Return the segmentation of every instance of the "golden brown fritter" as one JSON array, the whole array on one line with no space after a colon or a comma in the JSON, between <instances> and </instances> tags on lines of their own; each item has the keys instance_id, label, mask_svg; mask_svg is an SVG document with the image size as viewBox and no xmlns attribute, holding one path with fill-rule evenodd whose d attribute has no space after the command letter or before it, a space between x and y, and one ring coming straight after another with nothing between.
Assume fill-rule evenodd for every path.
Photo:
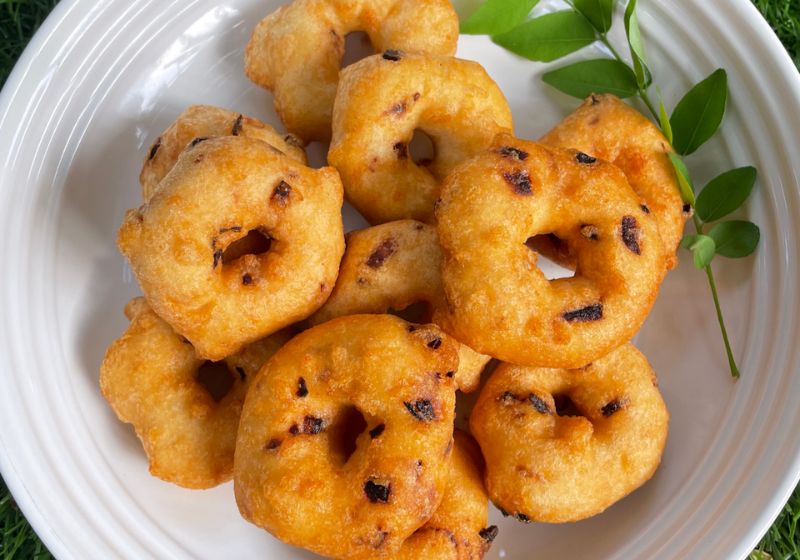
<instances>
[{"instance_id":1,"label":"golden brown fritter","mask_svg":"<svg viewBox=\"0 0 800 560\"><path fill-rule=\"evenodd\" d=\"M408 319L418 322L430 322L432 309L445 307L440 270L441 252L435 227L412 220L401 220L347 233L345 253L340 268L338 279L329 299L310 319L312 324L319 324L336 317L364 313L386 313L393 310ZM491 357L477 353L464 345L459 345L459 367L455 374L457 386L462 392L471 392L478 387L482 370ZM410 316L420 305L419 318Z\"/></svg>"},{"instance_id":2,"label":"golden brown fritter","mask_svg":"<svg viewBox=\"0 0 800 560\"><path fill-rule=\"evenodd\" d=\"M512 128L512 116L506 100L499 88L479 64L450 57L401 53L396 56L375 55L350 66L342 72L333 114L333 138L327 160L340 171L348 199L371 224L410 218L429 223L433 220L434 204L439 195L441 181L461 161L490 146L495 134ZM416 163L409 151L409 145L417 128L427 134L435 147L432 161Z\"/></svg>"},{"instance_id":3,"label":"golden brown fritter","mask_svg":"<svg viewBox=\"0 0 800 560\"><path fill-rule=\"evenodd\" d=\"M660 463L668 432L668 413L657 387L655 375L645 357L629 343L584 368L573 370L537 368L500 364L484 386L470 418L470 429L482 448L487 466L486 483L492 502L519 520L555 523L576 521L598 514L648 481Z\"/></svg>"},{"instance_id":4,"label":"golden brown fritter","mask_svg":"<svg viewBox=\"0 0 800 560\"><path fill-rule=\"evenodd\" d=\"M450 475L455 396L455 383L445 373L458 367L457 344L433 325L415 325L390 315L357 315L338 318L301 333L274 355L254 380L245 402L236 445L234 487L237 502L242 516L285 542L334 558L368 558L396 553L407 538L430 519L442 500Z\"/></svg>"},{"instance_id":5,"label":"golden brown fritter","mask_svg":"<svg viewBox=\"0 0 800 560\"><path fill-rule=\"evenodd\" d=\"M271 145L247 137L222 137L189 145L146 205L128 211L118 236L118 247L130 263L144 294L154 311L193 344L199 356L217 361L239 351L246 345L309 316L325 302L335 282L344 248L342 217L342 187L337 172L331 168L313 170L284 155L277 154ZM262 250L255 254L250 239L261 239ZM244 255L237 243L244 238L249 246Z\"/></svg>"},{"instance_id":6,"label":"golden brown fritter","mask_svg":"<svg viewBox=\"0 0 800 560\"><path fill-rule=\"evenodd\" d=\"M458 17L449 0L295 0L270 14L257 25L245 52L245 72L253 82L273 92L276 111L288 129L307 141L328 141L331 135L331 118L347 34L358 31L366 32L376 52L393 49L442 55L454 55L458 38Z\"/></svg>"},{"instance_id":7,"label":"golden brown fritter","mask_svg":"<svg viewBox=\"0 0 800 560\"><path fill-rule=\"evenodd\" d=\"M501 134L492 149L481 153L455 169L444 182L441 201L437 208L438 230L443 253L442 277L448 304L447 317L434 313L434 321L476 351L513 363L549 367L580 367L630 340L644 321L655 299L665 272L664 250L654 219L641 208L640 198L632 191L619 168L579 152L549 148ZM552 233L569 244L577 257L577 269L573 278L548 280L537 266L538 255L525 244L530 237Z\"/></svg>"},{"instance_id":8,"label":"golden brown fritter","mask_svg":"<svg viewBox=\"0 0 800 560\"><path fill-rule=\"evenodd\" d=\"M239 419L247 388L251 380L271 355L290 338L289 333L282 331L248 346L238 354L216 364L210 364L196 355L192 346L154 313L143 298L136 298L127 305L125 311L131 323L125 333L108 348L100 372L100 386L103 394L121 421L133 424L149 460L151 474L166 481L188 488L200 489L213 487L232 478L234 449Z\"/></svg>"}]
</instances>

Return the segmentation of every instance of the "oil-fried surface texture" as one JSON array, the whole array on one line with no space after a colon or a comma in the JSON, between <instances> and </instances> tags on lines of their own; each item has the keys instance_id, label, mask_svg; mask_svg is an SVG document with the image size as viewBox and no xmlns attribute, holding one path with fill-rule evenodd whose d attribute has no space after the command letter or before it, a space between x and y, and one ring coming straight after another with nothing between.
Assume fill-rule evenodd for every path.
<instances>
[{"instance_id":1,"label":"oil-fried surface texture","mask_svg":"<svg viewBox=\"0 0 800 560\"><path fill-rule=\"evenodd\" d=\"M373 224L407 218L431 223L441 181L458 163L489 146L496 133L512 128L511 111L500 89L479 64L449 57L403 54L395 61L379 55L360 60L343 71L334 109L333 136L328 161L340 171L348 200ZM433 142L435 155L430 162L415 162L407 147L417 129L427 134Z\"/></svg>"},{"instance_id":2,"label":"oil-fried surface texture","mask_svg":"<svg viewBox=\"0 0 800 560\"><path fill-rule=\"evenodd\" d=\"M377 53L391 49L443 55L455 54L458 35L458 18L449 0L294 0L262 20L255 29L245 53L245 72L253 82L273 92L276 111L288 129L308 141L314 140L325 141L330 138L332 113L347 34L358 31L365 32Z\"/></svg>"},{"instance_id":3,"label":"oil-fried surface texture","mask_svg":"<svg viewBox=\"0 0 800 560\"><path fill-rule=\"evenodd\" d=\"M668 413L657 387L655 375L645 357L629 343L580 370L532 368L501 363L484 386L470 418L470 429L481 446L487 465L486 482L490 497L497 506L521 520L556 523L576 521L599 513L649 480L660 462L668 431Z\"/></svg>"},{"instance_id":4,"label":"oil-fried surface texture","mask_svg":"<svg viewBox=\"0 0 800 560\"><path fill-rule=\"evenodd\" d=\"M339 318L301 333L280 350L260 371L247 396L237 439L234 486L237 503L244 518L264 528L283 541L328 556L339 558L372 558L397 552L405 539L429 520L441 501L449 480L456 384L445 373L457 367L457 344L434 325L414 325L391 315L358 315ZM364 425L352 421L362 415Z\"/></svg>"},{"instance_id":5,"label":"oil-fried surface texture","mask_svg":"<svg viewBox=\"0 0 800 560\"><path fill-rule=\"evenodd\" d=\"M575 151L552 149L505 135L497 137L494 147L463 163L446 179L437 212L438 230L443 253L442 278L448 303L447 318L434 313L434 321L475 350L512 363L550 367L579 367L604 355L631 339L643 323L656 297L665 272L664 250L654 219L642 210L639 197L632 191L619 168L600 160L588 162ZM538 254L526 246L527 238L552 232L568 243L578 258L575 277L549 281L537 266Z\"/></svg>"},{"instance_id":6,"label":"oil-fried surface texture","mask_svg":"<svg viewBox=\"0 0 800 560\"><path fill-rule=\"evenodd\" d=\"M598 158L611 162L624 172L632 188L641 198L655 219L667 253L668 267L673 269L677 264L676 252L683 234L684 223L691 216L684 211L675 172L667 154L671 151L669 144L657 126L640 113L612 94L591 96L575 111L540 139L543 144L555 147L576 149Z\"/></svg>"},{"instance_id":7,"label":"oil-fried surface texture","mask_svg":"<svg viewBox=\"0 0 800 560\"><path fill-rule=\"evenodd\" d=\"M488 498L483 481L484 462L481 453L474 440L464 432L456 430L454 434L454 446L450 478L442 502L430 520L407 540L393 560L480 560L489 549L497 533L497 527L488 527Z\"/></svg>"},{"instance_id":8,"label":"oil-fried surface texture","mask_svg":"<svg viewBox=\"0 0 800 560\"><path fill-rule=\"evenodd\" d=\"M216 388L227 387L228 391L217 400L197 378L206 361L197 357L192 347L152 311L143 298L136 298L127 305L125 311L131 323L125 333L109 347L100 369L100 386L103 394L121 421L133 424L149 460L151 474L164 480L184 487L200 489L213 487L232 478L235 442L240 414L249 383L269 357L289 339L289 334L282 331L248 346L240 353L221 362L214 368Z\"/></svg>"},{"instance_id":9,"label":"oil-fried surface texture","mask_svg":"<svg viewBox=\"0 0 800 560\"><path fill-rule=\"evenodd\" d=\"M392 310L410 320L421 322L430 322L433 309L445 306L440 270L441 252L435 227L412 220L402 220L348 233L345 252L336 284L329 299L310 320L312 324L319 324L339 316L366 313L386 313ZM474 391L479 386L481 372L491 357L477 353L464 345L459 345L459 366L455 376L458 388L465 392ZM418 317L411 317L417 305L422 304Z\"/></svg>"},{"instance_id":10,"label":"oil-fried surface texture","mask_svg":"<svg viewBox=\"0 0 800 560\"><path fill-rule=\"evenodd\" d=\"M146 297L156 313L193 344L199 356L216 361L237 352L247 344L307 317L323 304L334 285L344 247L342 216L342 188L337 172L331 168L312 170L288 157L276 153L272 147L260 141L240 136L211 139L187 147L148 203L138 209L128 210L118 236L118 247L128 259ZM253 234L261 236L269 246L267 252L232 255L225 250Z\"/></svg>"},{"instance_id":11,"label":"oil-fried surface texture","mask_svg":"<svg viewBox=\"0 0 800 560\"><path fill-rule=\"evenodd\" d=\"M303 164L307 162L305 152L299 139L287 134L281 134L269 125L251 117L216 107L204 105L193 105L186 109L153 143L146 154L140 176L140 180L144 200L149 201L160 182L172 168L183 151L194 140L225 136L243 136L264 141L279 151Z\"/></svg>"}]
</instances>

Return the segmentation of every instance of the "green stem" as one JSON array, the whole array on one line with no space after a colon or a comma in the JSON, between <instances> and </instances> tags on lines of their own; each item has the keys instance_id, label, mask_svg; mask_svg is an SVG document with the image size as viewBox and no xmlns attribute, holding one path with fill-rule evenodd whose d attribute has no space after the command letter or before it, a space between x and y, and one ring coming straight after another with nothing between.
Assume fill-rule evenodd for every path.
<instances>
[{"instance_id":1,"label":"green stem","mask_svg":"<svg viewBox=\"0 0 800 560\"><path fill-rule=\"evenodd\" d=\"M621 56L613 46L608 39L606 34L599 34L600 40L611 52L615 59L622 63L627 65L627 63L623 60Z\"/></svg>"},{"instance_id":2,"label":"green stem","mask_svg":"<svg viewBox=\"0 0 800 560\"><path fill-rule=\"evenodd\" d=\"M651 114L656 122L659 122L660 117L646 90L640 89L638 93L639 96L645 104L651 113Z\"/></svg>"},{"instance_id":3,"label":"green stem","mask_svg":"<svg viewBox=\"0 0 800 560\"><path fill-rule=\"evenodd\" d=\"M729 363L730 371L733 378L738 379L740 375L731 347L727 332L721 307L718 296L715 279L710 264L705 267L706 273L711 290L716 310L716 312Z\"/></svg>"},{"instance_id":4,"label":"green stem","mask_svg":"<svg viewBox=\"0 0 800 560\"><path fill-rule=\"evenodd\" d=\"M644 103L657 123L659 120L659 115L647 92L647 90L642 88L638 88L637 95ZM621 63L624 64L633 71L629 64L624 60L608 39L606 34L599 34L599 40L609 49L616 60Z\"/></svg>"},{"instance_id":5,"label":"green stem","mask_svg":"<svg viewBox=\"0 0 800 560\"><path fill-rule=\"evenodd\" d=\"M738 379L740 375L732 350L728 335L722 310L718 294L715 278L710 264L704 268L708 281L715 307L717 317L725 348L729 364L730 371L733 378ZM693 222L698 234L703 234L703 223L694 213Z\"/></svg>"}]
</instances>

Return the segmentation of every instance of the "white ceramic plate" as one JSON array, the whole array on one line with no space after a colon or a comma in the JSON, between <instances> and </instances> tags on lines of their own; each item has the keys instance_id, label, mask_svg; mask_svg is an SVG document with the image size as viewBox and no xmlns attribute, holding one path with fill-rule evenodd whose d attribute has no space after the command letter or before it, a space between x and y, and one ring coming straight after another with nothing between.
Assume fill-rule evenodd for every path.
<instances>
[{"instance_id":1,"label":"white ceramic plate","mask_svg":"<svg viewBox=\"0 0 800 560\"><path fill-rule=\"evenodd\" d=\"M243 74L242 51L253 25L280 2L261 0L62 0L24 55L0 97L0 256L4 265L0 287L0 468L21 508L50 549L60 558L307 558L311 555L288 548L238 517L230 484L203 493L181 490L149 476L142 450L131 429L119 423L99 394L97 376L104 349L127 326L121 308L138 290L113 243L125 209L139 204L138 170L147 146L186 105L202 101L257 115L277 125L269 94L249 84ZM798 269L798 179L794 161L800 141L800 79L780 44L748 0L642 0L639 14L654 72L670 107L691 84L721 66L729 71L732 98L722 135L689 159L699 185L727 166L753 164L762 172L756 192L742 213L762 226L762 242L754 259L714 263L743 380L735 384L730 380L705 280L687 260L668 279L637 344L655 365L673 420L663 465L650 483L600 516L581 523L560 526L524 525L491 514L501 531L490 558L742 558L755 545L793 489L800 472ZM518 135L535 139L577 103L545 87L538 78L543 66L520 60L482 38L462 37L458 55L480 61L503 88L513 108ZM545 0L538 9L551 9L559 3Z\"/></svg>"}]
</instances>

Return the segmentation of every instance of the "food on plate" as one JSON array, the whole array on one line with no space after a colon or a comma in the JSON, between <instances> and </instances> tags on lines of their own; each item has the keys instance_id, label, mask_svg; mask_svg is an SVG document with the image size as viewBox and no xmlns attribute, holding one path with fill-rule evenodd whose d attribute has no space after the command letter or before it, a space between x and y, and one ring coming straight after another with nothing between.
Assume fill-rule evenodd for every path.
<instances>
[{"instance_id":1,"label":"food on plate","mask_svg":"<svg viewBox=\"0 0 800 560\"><path fill-rule=\"evenodd\" d=\"M576 149L592 156L611 162L623 171L628 181L656 222L667 253L668 268L674 268L677 264L676 252L683 235L684 223L691 216L681 197L676 175L668 155L672 148L663 134L653 122L612 94L599 95L593 94L574 112L540 139L543 144L555 147ZM570 258L556 257L557 262L568 263Z\"/></svg>"},{"instance_id":2,"label":"food on plate","mask_svg":"<svg viewBox=\"0 0 800 560\"><path fill-rule=\"evenodd\" d=\"M240 414L248 384L266 361L290 336L283 331L250 345L239 354L214 364L197 357L192 346L154 313L143 298L136 298L126 305L125 312L131 322L125 333L109 347L101 367L100 386L103 394L121 421L133 424L149 460L151 474L166 481L188 488L200 489L213 487L232 478L235 441Z\"/></svg>"},{"instance_id":3,"label":"food on plate","mask_svg":"<svg viewBox=\"0 0 800 560\"><path fill-rule=\"evenodd\" d=\"M488 496L484 487L483 478L484 463L480 450L474 440L464 432L457 429L454 433L454 445L449 482L440 506L429 521L405 541L399 553L390 558L394 560L442 560L446 559L469 560L481 560L499 532L497 526L488 526Z\"/></svg>"},{"instance_id":4,"label":"food on plate","mask_svg":"<svg viewBox=\"0 0 800 560\"><path fill-rule=\"evenodd\" d=\"M262 20L255 29L245 53L245 72L253 82L273 92L276 110L287 128L307 141L330 139L332 111L345 47L345 35L358 31L365 32L377 52L393 49L443 55L455 54L458 35L458 18L449 0L294 0Z\"/></svg>"},{"instance_id":5,"label":"food on plate","mask_svg":"<svg viewBox=\"0 0 800 560\"><path fill-rule=\"evenodd\" d=\"M344 248L342 216L342 185L333 168L314 170L285 155L278 154L272 146L251 138L231 136L190 143L150 200L140 208L128 211L118 236L118 246L129 262L152 309L192 344L200 357L217 361L241 350L244 346L308 316L323 304L333 287Z\"/></svg>"},{"instance_id":6,"label":"food on plate","mask_svg":"<svg viewBox=\"0 0 800 560\"><path fill-rule=\"evenodd\" d=\"M455 384L449 375L458 365L457 344L434 325L415 325L390 315L358 315L338 318L301 333L277 352L260 371L247 394L236 442L234 484L236 500L243 517L286 542L321 554L338 558L369 558L397 553L404 541L431 518L441 501L449 480L455 403Z\"/></svg>"},{"instance_id":7,"label":"food on plate","mask_svg":"<svg viewBox=\"0 0 800 560\"><path fill-rule=\"evenodd\" d=\"M432 309L445 305L440 272L441 252L435 227L412 220L400 220L349 233L346 238L346 246L337 281L329 299L310 319L312 324L319 324L336 317L362 313L386 313L393 310L411 320L429 323ZM455 377L458 388L469 393L479 386L481 372L491 357L480 354L463 345L459 345L459 365ZM416 311L419 317L410 317Z\"/></svg>"},{"instance_id":8,"label":"food on plate","mask_svg":"<svg viewBox=\"0 0 800 560\"><path fill-rule=\"evenodd\" d=\"M434 321L459 340L479 352L516 364L571 368L583 366L630 340L644 322L656 297L665 272L665 253L653 216L643 210L640 197L631 189L621 171L611 164L574 150L553 149L506 134L498 136L493 147L458 166L445 180L436 213L440 243L443 251L442 276L448 307L445 313L434 311ZM549 281L537 266L538 254L525 244L530 237L552 233L569 245L578 259L575 277Z\"/></svg>"},{"instance_id":9,"label":"food on plate","mask_svg":"<svg viewBox=\"0 0 800 560\"><path fill-rule=\"evenodd\" d=\"M392 51L364 59L342 71L333 114L333 135L328 160L341 174L347 198L368 221L374 224L407 218L428 222L433 220L434 204L439 195L441 181L459 163L470 156L489 147L495 134L512 128L511 112L502 92L481 66L474 62L442 56L423 55ZM430 136L434 149L434 157L429 161L416 161L409 148L416 129Z\"/></svg>"},{"instance_id":10,"label":"food on plate","mask_svg":"<svg viewBox=\"0 0 800 560\"><path fill-rule=\"evenodd\" d=\"M161 181L173 167L179 157L190 143L212 137L231 136L242 136L262 140L279 151L303 164L307 163L305 152L301 141L290 134L281 134L272 127L258 120L239 113L207 105L193 105L186 109L156 140L147 152L140 176L143 198L146 202L150 199Z\"/></svg>"},{"instance_id":11,"label":"food on plate","mask_svg":"<svg viewBox=\"0 0 800 560\"><path fill-rule=\"evenodd\" d=\"M628 344L583 368L575 370L537 368L500 364L482 390L470 418L470 427L482 450L487 466L486 483L491 500L505 512L521 520L555 523L577 521L597 514L639 487L652 476L660 462L668 431L668 413L658 389L655 375L645 357L632 345Z\"/></svg>"},{"instance_id":12,"label":"food on plate","mask_svg":"<svg viewBox=\"0 0 800 560\"><path fill-rule=\"evenodd\" d=\"M612 95L594 95L537 143L514 137L511 110L499 87L478 63L454 58L459 22L448 0L293 0L259 22L246 48L245 65L249 79L273 92L276 110L291 134L286 134L241 113L206 105L191 105L149 148L140 174L145 204L126 213L117 241L145 295L128 303L129 328L109 349L101 367L101 390L121 420L134 424L155 476L188 488L208 488L233 478L236 503L243 518L284 542L338 559L482 559L499 533L488 521L489 501L521 522L572 522L596 515L646 482L660 464L670 420L650 364L629 342L647 318L666 272L677 264L675 253L686 218L666 139L652 123ZM378 53L341 69L347 34L363 30ZM327 168L309 169L303 141L331 141ZM344 195L372 226L343 236L342 210ZM481 389L473 410L456 405L456 391L477 392L490 359L502 360ZM543 255L575 270L573 277L549 280L537 265ZM474 437L454 429L456 413L465 418ZM420 136L431 140L431 157L420 152ZM294 337L285 327L298 323L309 328Z\"/></svg>"}]
</instances>

